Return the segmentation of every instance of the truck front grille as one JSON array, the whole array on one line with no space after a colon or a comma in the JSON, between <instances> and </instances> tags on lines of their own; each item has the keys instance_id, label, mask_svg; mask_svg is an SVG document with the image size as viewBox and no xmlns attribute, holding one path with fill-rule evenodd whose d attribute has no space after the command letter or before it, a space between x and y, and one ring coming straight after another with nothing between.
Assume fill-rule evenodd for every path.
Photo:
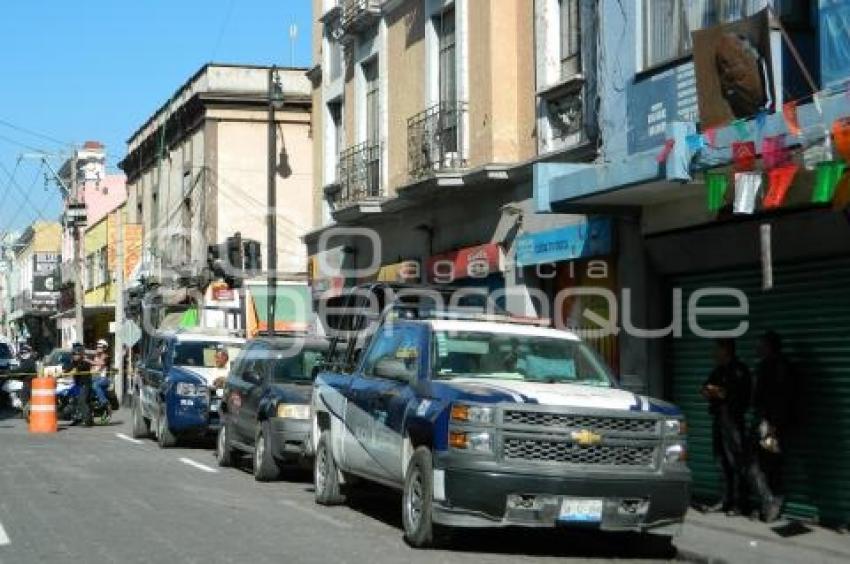
<instances>
[{"instance_id":1,"label":"truck front grille","mask_svg":"<svg viewBox=\"0 0 850 564\"><path fill-rule=\"evenodd\" d=\"M587 447L583 447L571 442L538 439L506 438L504 442L503 451L504 458L513 460L553 462L582 465L617 466L642 467L650 468L655 466L655 448L651 446L613 445L599 445Z\"/></svg>"},{"instance_id":2,"label":"truck front grille","mask_svg":"<svg viewBox=\"0 0 850 564\"><path fill-rule=\"evenodd\" d=\"M548 428L575 429L586 429L598 432L607 432L645 434L655 434L657 430L657 419L583 415L515 410L509 410L504 413L504 424L509 425L521 425Z\"/></svg>"}]
</instances>

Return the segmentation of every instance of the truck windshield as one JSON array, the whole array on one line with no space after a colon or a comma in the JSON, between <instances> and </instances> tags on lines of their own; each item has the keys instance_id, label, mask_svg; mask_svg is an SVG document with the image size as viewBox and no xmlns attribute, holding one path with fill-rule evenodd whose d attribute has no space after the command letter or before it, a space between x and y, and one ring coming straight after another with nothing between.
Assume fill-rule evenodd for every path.
<instances>
[{"instance_id":1,"label":"truck windshield","mask_svg":"<svg viewBox=\"0 0 850 564\"><path fill-rule=\"evenodd\" d=\"M582 342L564 339L516 334L499 334L479 332L447 331L436 331L436 347L435 378L482 378L520 380L547 383L572 383L608 387L612 382L608 369L595 353Z\"/></svg>"},{"instance_id":2,"label":"truck windshield","mask_svg":"<svg viewBox=\"0 0 850 564\"><path fill-rule=\"evenodd\" d=\"M217 341L188 341L176 343L173 363L177 366L183 366L213 368L216 366L215 359L215 355L217 348L221 343ZM235 359L241 347L242 346L235 343L224 343L228 353L229 359Z\"/></svg>"}]
</instances>

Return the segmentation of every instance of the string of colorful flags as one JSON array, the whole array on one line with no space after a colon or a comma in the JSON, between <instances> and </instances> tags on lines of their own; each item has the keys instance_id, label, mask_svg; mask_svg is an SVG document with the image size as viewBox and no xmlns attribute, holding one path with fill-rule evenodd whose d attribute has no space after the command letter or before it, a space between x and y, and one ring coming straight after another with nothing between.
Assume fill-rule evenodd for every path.
<instances>
[{"instance_id":1,"label":"string of colorful flags","mask_svg":"<svg viewBox=\"0 0 850 564\"><path fill-rule=\"evenodd\" d=\"M761 141L761 151L759 155L756 139L753 141L748 120L737 119L730 123L738 140L731 143L733 192L731 200L734 214L751 214L755 212L759 195L763 194L761 203L763 209L775 209L783 205L800 167L794 160L794 154L812 149L804 143L794 147L788 146L788 133L796 138L804 138L796 108L801 100L785 102L782 107L782 115L788 132L770 136L763 135L768 113L763 110L754 116L755 138ZM850 174L845 176L850 160L850 115L836 119L829 129L824 128L823 148L819 155L821 160L813 164L815 178L811 196L811 203L822 204L833 202L837 210L850 206ZM717 213L727 204L730 175L725 172L711 171L705 173L708 210ZM714 127L686 136L685 141L690 152L698 155L707 148L720 149L716 144L717 128ZM659 163L665 162L675 146L675 139L667 139L656 158ZM819 92L805 98L813 97L820 116ZM760 154L763 170L758 170L757 163ZM765 176L768 183L763 191ZM846 93L850 99L850 85Z\"/></svg>"}]
</instances>

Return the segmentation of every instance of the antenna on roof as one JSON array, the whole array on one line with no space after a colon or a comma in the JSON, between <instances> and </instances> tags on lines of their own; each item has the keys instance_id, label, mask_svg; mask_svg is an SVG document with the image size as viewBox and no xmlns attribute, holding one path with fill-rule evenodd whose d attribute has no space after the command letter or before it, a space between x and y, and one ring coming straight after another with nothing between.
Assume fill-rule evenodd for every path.
<instances>
[{"instance_id":1,"label":"antenna on roof","mask_svg":"<svg viewBox=\"0 0 850 564\"><path fill-rule=\"evenodd\" d=\"M298 33L298 26L294 21L294 17L291 18L291 23L289 27L290 49L290 67L295 67L295 56L296 44Z\"/></svg>"}]
</instances>

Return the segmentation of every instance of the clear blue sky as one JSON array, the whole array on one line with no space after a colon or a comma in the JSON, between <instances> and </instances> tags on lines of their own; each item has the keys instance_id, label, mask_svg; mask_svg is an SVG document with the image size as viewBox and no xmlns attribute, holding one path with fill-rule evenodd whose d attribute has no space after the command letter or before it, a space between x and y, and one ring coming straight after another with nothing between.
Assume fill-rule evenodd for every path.
<instances>
[{"instance_id":1,"label":"clear blue sky","mask_svg":"<svg viewBox=\"0 0 850 564\"><path fill-rule=\"evenodd\" d=\"M41 216L55 220L60 210L58 192L52 184L47 191L38 163L24 160L16 170L17 157L28 150L20 145L54 151L63 149L57 142L9 128L3 121L67 143L94 139L105 143L113 166L125 152L125 141L133 131L205 62L290 65L289 25L296 22L298 31L294 65L311 66L311 0L88 0L80 3L69 0L16 0L3 3L0 13L0 220L0 232L24 227ZM3 167L14 173L16 182L11 185Z\"/></svg>"}]
</instances>

